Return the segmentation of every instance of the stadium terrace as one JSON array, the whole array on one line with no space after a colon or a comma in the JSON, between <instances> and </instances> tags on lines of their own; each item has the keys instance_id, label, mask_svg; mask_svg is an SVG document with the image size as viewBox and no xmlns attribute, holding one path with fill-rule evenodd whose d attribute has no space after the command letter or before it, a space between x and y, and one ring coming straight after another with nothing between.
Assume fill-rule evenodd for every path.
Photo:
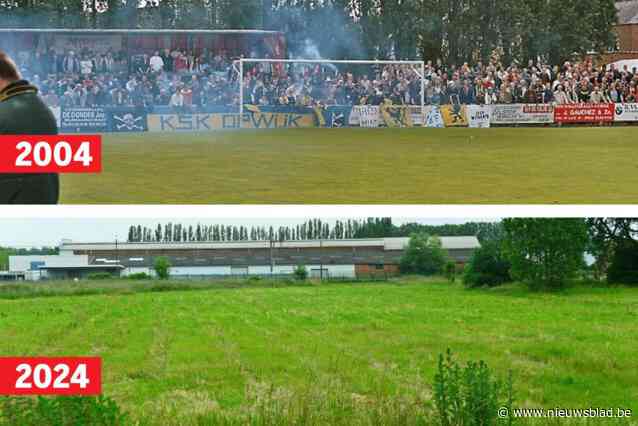
<instances>
[{"instance_id":1,"label":"stadium terrace","mask_svg":"<svg viewBox=\"0 0 638 426\"><path fill-rule=\"evenodd\" d=\"M166 257L171 265L171 276L179 278L199 278L261 276L291 276L296 266L304 265L311 278L364 278L377 275L388 276L399 274L399 263L410 238L380 238L373 239L294 241L211 242L163 243L76 243L65 239L60 246L59 256L10 256L9 271L5 278L31 281L48 280L82 279L95 272L106 272L116 276L126 276L138 273L154 275L153 266L156 258ZM480 244L475 236L441 237L442 247L457 264L464 265Z\"/></svg>"}]
</instances>

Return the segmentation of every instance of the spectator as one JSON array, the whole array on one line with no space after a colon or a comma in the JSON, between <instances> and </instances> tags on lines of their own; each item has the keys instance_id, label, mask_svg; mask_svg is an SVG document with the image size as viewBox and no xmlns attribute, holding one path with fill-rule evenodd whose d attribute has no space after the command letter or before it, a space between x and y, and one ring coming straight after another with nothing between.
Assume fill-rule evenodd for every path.
<instances>
[{"instance_id":1,"label":"spectator","mask_svg":"<svg viewBox=\"0 0 638 426\"><path fill-rule=\"evenodd\" d=\"M171 97L170 101L170 105L172 109L176 112L180 112L183 110L184 106L184 97L180 88L178 88Z\"/></svg>"},{"instance_id":2,"label":"spectator","mask_svg":"<svg viewBox=\"0 0 638 426\"><path fill-rule=\"evenodd\" d=\"M80 64L73 51L69 51L67 55L63 60L62 69L64 73L71 74L75 74L80 72Z\"/></svg>"},{"instance_id":3,"label":"spectator","mask_svg":"<svg viewBox=\"0 0 638 426\"><path fill-rule=\"evenodd\" d=\"M163 71L164 65L164 61L161 56L160 57L159 51L156 51L152 57L150 59L149 63L151 71L155 73L159 73Z\"/></svg>"}]
</instances>

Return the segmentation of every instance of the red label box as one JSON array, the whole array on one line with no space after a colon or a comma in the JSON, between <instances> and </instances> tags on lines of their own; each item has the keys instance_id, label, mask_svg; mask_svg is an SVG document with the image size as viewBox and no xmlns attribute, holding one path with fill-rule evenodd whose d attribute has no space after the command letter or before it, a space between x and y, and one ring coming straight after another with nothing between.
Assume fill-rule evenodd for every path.
<instances>
[{"instance_id":1,"label":"red label box","mask_svg":"<svg viewBox=\"0 0 638 426\"><path fill-rule=\"evenodd\" d=\"M54 135L50 136L36 135L2 135L0 139L0 173L32 174L43 173L100 173L102 168L101 135Z\"/></svg>"},{"instance_id":2,"label":"red label box","mask_svg":"<svg viewBox=\"0 0 638 426\"><path fill-rule=\"evenodd\" d=\"M101 358L93 357L73 357L57 358L35 357L0 357L0 395L14 396L23 395L45 395L90 396L100 395L102 391L101 376Z\"/></svg>"},{"instance_id":3,"label":"red label box","mask_svg":"<svg viewBox=\"0 0 638 426\"><path fill-rule=\"evenodd\" d=\"M615 117L615 104L564 104L562 105L556 105L554 111L556 123L588 123L609 122L613 122Z\"/></svg>"}]
</instances>

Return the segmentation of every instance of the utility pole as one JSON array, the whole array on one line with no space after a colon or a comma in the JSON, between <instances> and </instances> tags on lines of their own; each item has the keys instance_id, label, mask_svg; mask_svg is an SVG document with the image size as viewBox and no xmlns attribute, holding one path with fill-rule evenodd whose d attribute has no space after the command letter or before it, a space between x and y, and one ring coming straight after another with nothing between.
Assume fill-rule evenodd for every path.
<instances>
[{"instance_id":1,"label":"utility pole","mask_svg":"<svg viewBox=\"0 0 638 426\"><path fill-rule=\"evenodd\" d=\"M320 281L323 281L323 240L324 239L320 238Z\"/></svg>"},{"instance_id":2,"label":"utility pole","mask_svg":"<svg viewBox=\"0 0 638 426\"><path fill-rule=\"evenodd\" d=\"M119 236L115 235L115 261L116 268L118 264L119 265L120 261L119 263L118 243L118 237Z\"/></svg>"},{"instance_id":3,"label":"utility pole","mask_svg":"<svg viewBox=\"0 0 638 426\"><path fill-rule=\"evenodd\" d=\"M269 242L270 248L270 267L271 277L274 273L274 271L275 261L273 253L274 249L274 245L275 243L273 238L270 238Z\"/></svg>"}]
</instances>

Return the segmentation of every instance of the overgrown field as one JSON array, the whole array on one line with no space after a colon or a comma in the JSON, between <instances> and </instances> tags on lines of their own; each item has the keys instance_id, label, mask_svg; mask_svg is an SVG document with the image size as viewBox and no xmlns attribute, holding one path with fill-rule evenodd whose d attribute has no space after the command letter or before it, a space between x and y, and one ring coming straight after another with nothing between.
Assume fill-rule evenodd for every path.
<instances>
[{"instance_id":1,"label":"overgrown field","mask_svg":"<svg viewBox=\"0 0 638 426\"><path fill-rule=\"evenodd\" d=\"M363 204L372 203L462 204L479 203L578 203L594 204L634 203L638 198L638 164L635 159L637 129L633 127L615 128L561 128L435 129L298 129L221 132L201 134L139 134L105 135L104 140L103 174L97 175L65 175L62 180L62 203L195 203L199 204L236 203L246 204L325 203Z\"/></svg>"},{"instance_id":2,"label":"overgrown field","mask_svg":"<svg viewBox=\"0 0 638 426\"><path fill-rule=\"evenodd\" d=\"M516 394L515 407L620 407L638 410L638 293L637 289L579 287L555 294L530 293L518 286L489 290L467 291L457 285L416 279L382 283L271 286L267 283L246 283L238 288L200 288L196 291L175 291L176 283L150 291L127 290L123 281L94 284L100 288L119 286L115 291L102 290L100 295L81 295L73 290L77 284L65 283L60 296L35 297L27 291L15 298L15 289L0 288L0 355L93 355L103 357L104 390L136 418L156 424L186 423L224 415L233 420L256 410L290 413L320 415L326 423L354 424L355 416L397 415L405 409L429 411L437 356L450 347L460 361L484 359L503 379L512 369Z\"/></svg>"}]
</instances>

